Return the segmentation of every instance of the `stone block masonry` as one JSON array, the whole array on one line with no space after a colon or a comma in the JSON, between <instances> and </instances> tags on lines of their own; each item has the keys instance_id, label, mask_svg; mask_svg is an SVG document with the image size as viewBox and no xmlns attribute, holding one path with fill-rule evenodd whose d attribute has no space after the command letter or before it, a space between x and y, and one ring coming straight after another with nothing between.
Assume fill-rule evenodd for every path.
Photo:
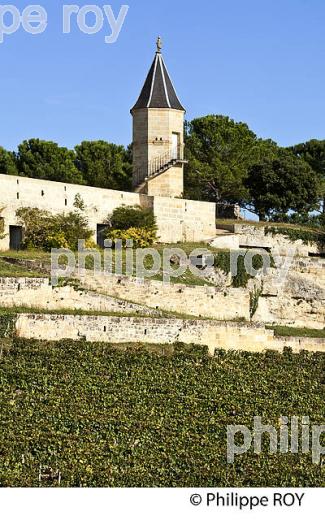
<instances>
[{"instance_id":1,"label":"stone block masonry","mask_svg":"<svg viewBox=\"0 0 325 520\"><path fill-rule=\"evenodd\" d=\"M257 281L251 281L248 288L234 288L223 286L219 288L211 286L189 286L182 284L173 284L168 285L156 280L148 280L142 281L131 277L115 275L93 275L89 272L75 284L62 287L52 287L47 278L0 278L0 307L22 307L55 311L75 309L84 311L111 312L156 316L160 316L163 312L190 317L196 317L230 321L243 319L250 321L250 292ZM325 300L324 285L320 277L315 281L315 274L290 272L284 287L280 290L275 286L273 278L276 274L276 270L271 270L270 274L263 278L263 286L257 310L253 318L253 322L275 324L302 328L323 329L325 324Z\"/></svg>"},{"instance_id":2,"label":"stone block masonry","mask_svg":"<svg viewBox=\"0 0 325 520\"><path fill-rule=\"evenodd\" d=\"M148 308L142 305L115 298L89 291L79 290L71 286L59 287L53 288L49 283L49 279L39 278L0 278L0 306L6 308L15 308L20 307L52 311L68 310L83 311L132 314L137 314L143 316L161 316L161 312L157 310Z\"/></svg>"},{"instance_id":3,"label":"stone block masonry","mask_svg":"<svg viewBox=\"0 0 325 520\"><path fill-rule=\"evenodd\" d=\"M10 226L18 226L16 211L21 207L31 207L55 213L75 211L74 203L76 195L80 195L85 205L85 213L96 242L97 236L97 226L105 223L109 215L117 208L123 205L130 206L138 205L148 208L152 208L157 221L159 241L165 243L172 243L188 241L201 241L214 238L215 232L215 204L163 197L155 197L141 194L96 188L28 178L5 175L0 175L0 208L4 208L1 215L4 219L4 232L6 236L0 243L0 250L8 250L10 243Z\"/></svg>"},{"instance_id":4,"label":"stone block masonry","mask_svg":"<svg viewBox=\"0 0 325 520\"><path fill-rule=\"evenodd\" d=\"M20 314L16 322L16 336L23 338L50 341L56 341L64 339L79 340L85 340L91 342L105 342L113 344L134 343L159 344L173 344L177 342L207 346L211 355L218 349L260 352L269 349L280 351L286 346L292 347L294 352L304 350L325 352L325 340L309 338L275 338L273 332L259 326L203 320L192 320L153 318L109 317L103 316L81 316Z\"/></svg>"},{"instance_id":5,"label":"stone block masonry","mask_svg":"<svg viewBox=\"0 0 325 520\"><path fill-rule=\"evenodd\" d=\"M216 287L208 286L189 286L181 284L165 284L159 281L151 280L140 280L132 277L113 275L109 276L101 275L87 274L80 279L80 284L87 289L95 291L121 299L126 299L156 309L198 317L202 317L221 320L250 319L249 306L249 293L246 289L228 288L220 291Z\"/></svg>"},{"instance_id":6,"label":"stone block masonry","mask_svg":"<svg viewBox=\"0 0 325 520\"><path fill-rule=\"evenodd\" d=\"M273 235L267 232L267 227L257 226L240 223L238 224L218 224L217 228L232 233L227 236L217 236L211 243L212 246L218 248L241 249L265 249L276 255L285 256L292 254L296 257L304 257L308 259L309 255L317 255L324 254L325 250L320 244L312 243L304 243L301 239L293 241L285 235L280 233ZM275 222L274 227L277 227Z\"/></svg>"}]
</instances>

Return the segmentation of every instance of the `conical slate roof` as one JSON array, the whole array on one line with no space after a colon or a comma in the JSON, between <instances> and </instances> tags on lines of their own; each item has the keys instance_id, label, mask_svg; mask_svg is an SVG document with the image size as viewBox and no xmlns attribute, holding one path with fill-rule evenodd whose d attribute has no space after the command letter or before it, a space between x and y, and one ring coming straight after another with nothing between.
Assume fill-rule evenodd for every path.
<instances>
[{"instance_id":1,"label":"conical slate roof","mask_svg":"<svg viewBox=\"0 0 325 520\"><path fill-rule=\"evenodd\" d=\"M176 92L165 65L159 46L158 49L138 100L132 109L131 112L136 109L151 108L167 108L185 111L178 98Z\"/></svg>"}]
</instances>

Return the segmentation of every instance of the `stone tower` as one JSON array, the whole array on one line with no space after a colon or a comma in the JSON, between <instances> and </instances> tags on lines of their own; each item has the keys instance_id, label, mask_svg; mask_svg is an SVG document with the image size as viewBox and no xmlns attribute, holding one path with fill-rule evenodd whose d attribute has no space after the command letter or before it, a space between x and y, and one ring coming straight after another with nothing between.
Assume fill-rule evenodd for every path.
<instances>
[{"instance_id":1,"label":"stone tower","mask_svg":"<svg viewBox=\"0 0 325 520\"><path fill-rule=\"evenodd\" d=\"M182 197L183 193L184 153L184 119L185 111L178 98L172 82L168 73L161 53L162 43L158 37L155 57L138 100L131 111L133 118L133 185L136 191L153 196Z\"/></svg>"}]
</instances>

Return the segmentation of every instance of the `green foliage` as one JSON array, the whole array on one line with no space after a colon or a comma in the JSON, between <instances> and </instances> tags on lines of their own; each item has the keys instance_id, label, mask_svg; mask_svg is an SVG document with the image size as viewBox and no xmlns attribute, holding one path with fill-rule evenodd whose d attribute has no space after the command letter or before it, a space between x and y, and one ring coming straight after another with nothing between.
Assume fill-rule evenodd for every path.
<instances>
[{"instance_id":1,"label":"green foliage","mask_svg":"<svg viewBox=\"0 0 325 520\"><path fill-rule=\"evenodd\" d=\"M113 229L123 230L127 230L131 228L135 228L156 229L156 221L153 212L150 208L142 208L139 206L122 206L115 209L110 217L109 217L108 221Z\"/></svg>"},{"instance_id":2,"label":"green foliage","mask_svg":"<svg viewBox=\"0 0 325 520\"><path fill-rule=\"evenodd\" d=\"M259 301L260 296L262 295L262 288L255 286L253 290L250 293L250 307L249 305L250 311L250 319L252 320L258 309Z\"/></svg>"},{"instance_id":3,"label":"green foliage","mask_svg":"<svg viewBox=\"0 0 325 520\"><path fill-rule=\"evenodd\" d=\"M124 147L103 141L83 141L81 144L75 147L76 155L76 163L78 168L82 175L84 181L87 185L110 189L123 190L130 190L132 186L132 167L129 154Z\"/></svg>"},{"instance_id":4,"label":"green foliage","mask_svg":"<svg viewBox=\"0 0 325 520\"><path fill-rule=\"evenodd\" d=\"M296 145L289 149L298 157L301 158L307 162L313 170L318 175L319 179L319 196L322 201L323 205L323 213L325 216L325 140L320 140L312 139L310 141Z\"/></svg>"},{"instance_id":5,"label":"green foliage","mask_svg":"<svg viewBox=\"0 0 325 520\"><path fill-rule=\"evenodd\" d=\"M251 450L235 459L235 465L228 464L226 459L227 425L241 424L253 429L253 416L261 416L264 424L273 424L277 429L280 416L309 416L311 425L324 423L324 382L325 354L314 354L226 352L219 350L215 358L209 358L202 348L182 346L122 346L116 349L110 345L65 341L55 344L15 339L13 347L0 360L1 446L0 485L4 487L58 487L58 479L39 480L39 465L61 471L61 487L309 487L322 486L324 482L323 466L312 463L310 454L269 454L266 444L261 455L257 456Z\"/></svg>"},{"instance_id":6,"label":"green foliage","mask_svg":"<svg viewBox=\"0 0 325 520\"><path fill-rule=\"evenodd\" d=\"M253 154L258 142L256 135L243 123L237 123L227 117L219 115L210 115L190 121L186 127L186 151L189 162L185 172L185 188L187 197L201 200L237 202L247 197L247 191L243 182L246 176L251 154Z\"/></svg>"},{"instance_id":7,"label":"green foliage","mask_svg":"<svg viewBox=\"0 0 325 520\"><path fill-rule=\"evenodd\" d=\"M293 337L297 337L320 338L325 338L325 327L323 330L317 329L297 328L293 327L281 326L270 326L266 328L274 330L276 336Z\"/></svg>"},{"instance_id":8,"label":"green foliage","mask_svg":"<svg viewBox=\"0 0 325 520\"><path fill-rule=\"evenodd\" d=\"M53 248L68 248L77 251L79 239L90 240L92 233L88 226L88 222L85 216L78 211L54 215L44 210L40 210L36 208L20 208L16 213L19 222L24 228L23 248L28 249L41 249L45 251L49 251Z\"/></svg>"},{"instance_id":9,"label":"green foliage","mask_svg":"<svg viewBox=\"0 0 325 520\"><path fill-rule=\"evenodd\" d=\"M304 160L303 154L278 147L273 141L260 139L243 123L237 123L227 117L215 115L209 115L187 123L186 147L189 163L185 171L185 184L187 197L202 200L237 203L259 215L261 220L268 218L286 218L289 211L299 214L307 214L317 208L320 192L324 193L324 182L320 190L320 169L324 178L323 150L318 154L322 156L317 163L318 170L316 171L315 162Z\"/></svg>"},{"instance_id":10,"label":"green foliage","mask_svg":"<svg viewBox=\"0 0 325 520\"><path fill-rule=\"evenodd\" d=\"M64 232L60 231L56 231L46 237L45 249L46 251L50 251L53 249L58 249L60 248L69 249L69 244L65 236Z\"/></svg>"},{"instance_id":11,"label":"green foliage","mask_svg":"<svg viewBox=\"0 0 325 520\"><path fill-rule=\"evenodd\" d=\"M237 275L232 277L232 284L234 288L246 287L248 282L252 277L252 276L248 274L245 265L245 260L244 256L239 256L237 262ZM228 250L223 252L220 252L215 255L215 268L220 269L227 274L229 274L231 269L231 254ZM258 270L262 269L264 265L263 258L262 254L255 254L252 260L252 265L253 269ZM274 261L272 257L270 257L270 266L274 268Z\"/></svg>"},{"instance_id":12,"label":"green foliage","mask_svg":"<svg viewBox=\"0 0 325 520\"><path fill-rule=\"evenodd\" d=\"M301 159L296 157L289 150L279 149L276 155L267 155L257 163L253 164L249 169L247 178L245 183L250 195L250 203L253 209L259 216L261 220L269 219L273 219L279 214L281 219L290 211L301 213L307 213L317 208L318 192L318 181L317 176L308 164Z\"/></svg>"},{"instance_id":13,"label":"green foliage","mask_svg":"<svg viewBox=\"0 0 325 520\"><path fill-rule=\"evenodd\" d=\"M75 208L81 211L84 211L86 208L84 201L79 193L77 193L74 200L74 204L73 204Z\"/></svg>"},{"instance_id":14,"label":"green foliage","mask_svg":"<svg viewBox=\"0 0 325 520\"><path fill-rule=\"evenodd\" d=\"M48 141L44 141L37 139L31 139L22 143L18 146L17 163L19 174L23 176L54 181L81 184L84 182L81 174L75 164L75 156L74 152L63 147L59 147L56 143Z\"/></svg>"},{"instance_id":15,"label":"green foliage","mask_svg":"<svg viewBox=\"0 0 325 520\"><path fill-rule=\"evenodd\" d=\"M140 228L132 227L126 230L113 229L109 229L106 235L106 239L111 239L115 246L117 240L122 240L122 244L125 248L127 240L132 240L134 248L146 248L152 246L155 242L157 238L155 230L148 228Z\"/></svg>"},{"instance_id":16,"label":"green foliage","mask_svg":"<svg viewBox=\"0 0 325 520\"><path fill-rule=\"evenodd\" d=\"M77 184L85 184L96 187L120 190L132 190L132 150L104 141L84 141L72 151L53 142L36 139L29 139L21 143L18 147L18 153L9 152L0 146L0 174L18 175L40 179Z\"/></svg>"},{"instance_id":17,"label":"green foliage","mask_svg":"<svg viewBox=\"0 0 325 520\"><path fill-rule=\"evenodd\" d=\"M36 278L40 276L40 274L45 275L35 269L27 270L28 269L19 265L10 263L4 260L0 256L0 277L14 277L12 278L21 277L25 277Z\"/></svg>"},{"instance_id":18,"label":"green foliage","mask_svg":"<svg viewBox=\"0 0 325 520\"><path fill-rule=\"evenodd\" d=\"M14 312L10 310L4 309L6 310L0 309L0 347L1 345L1 338L12 338L14 334L15 326L15 321L16 323L17 316L16 312Z\"/></svg>"},{"instance_id":19,"label":"green foliage","mask_svg":"<svg viewBox=\"0 0 325 520\"><path fill-rule=\"evenodd\" d=\"M61 213L52 217L54 226L55 233L62 233L68 245L69 249L76 250L78 249L78 240L82 239L86 241L86 245L91 238L93 234L88 225L88 220L83 214L78 211L66 213Z\"/></svg>"},{"instance_id":20,"label":"green foliage","mask_svg":"<svg viewBox=\"0 0 325 520\"><path fill-rule=\"evenodd\" d=\"M304 229L295 228L287 227L289 228L282 227L278 228L275 226L269 227L268 225L265 229L265 233L273 236L279 234L284 235L292 241L302 240L303 244L314 243L325 244L325 233L318 233L320 232Z\"/></svg>"},{"instance_id":21,"label":"green foliage","mask_svg":"<svg viewBox=\"0 0 325 520\"><path fill-rule=\"evenodd\" d=\"M227 117L219 115L211 115L193 120L186 125L186 151L189 162L185 170L185 181L186 195L191 198L216 202L225 202L249 204L250 196L246 183L246 179L251 166L260 162L265 156L276 155L278 147L273 141L260 139L243 123L238 123Z\"/></svg>"},{"instance_id":22,"label":"green foliage","mask_svg":"<svg viewBox=\"0 0 325 520\"><path fill-rule=\"evenodd\" d=\"M107 221L111 227L106 231L106 238L111 239L114 243L118 240L122 240L124 245L127 240L133 240L133 246L137 248L144 248L152 246L157 239L157 229L155 217L152 210L149 208L142 208L139 206L121 206L113 211L113 213Z\"/></svg>"},{"instance_id":23,"label":"green foliage","mask_svg":"<svg viewBox=\"0 0 325 520\"><path fill-rule=\"evenodd\" d=\"M318 229L325 232L325 213L311 214L301 214L300 215L296 214L290 215L283 221L286 222L306 226L313 228Z\"/></svg>"},{"instance_id":24,"label":"green foliage","mask_svg":"<svg viewBox=\"0 0 325 520\"><path fill-rule=\"evenodd\" d=\"M5 150L4 148L0 146L0 174L17 175L18 175L18 173L15 156L14 153Z\"/></svg>"}]
</instances>

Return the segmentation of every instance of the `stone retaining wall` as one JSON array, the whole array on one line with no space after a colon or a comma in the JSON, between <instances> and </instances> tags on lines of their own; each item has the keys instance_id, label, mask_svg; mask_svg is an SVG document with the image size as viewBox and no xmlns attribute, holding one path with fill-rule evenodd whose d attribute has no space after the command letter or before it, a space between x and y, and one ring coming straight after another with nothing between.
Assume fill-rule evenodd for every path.
<instances>
[{"instance_id":1,"label":"stone retaining wall","mask_svg":"<svg viewBox=\"0 0 325 520\"><path fill-rule=\"evenodd\" d=\"M80 283L87 289L101 292L121 299L125 299L157 309L194 316L223 320L233 320L242 318L249 320L250 316L249 309L249 293L247 289L226 288L221 290L211 286L189 286L181 284L165 284L159 281L147 280L142 281L132 277L113 275L92 275L88 274L80 279Z\"/></svg>"},{"instance_id":2,"label":"stone retaining wall","mask_svg":"<svg viewBox=\"0 0 325 520\"><path fill-rule=\"evenodd\" d=\"M232 233L227 241L224 237L217 236L212 242L211 245L217 248L229 247L230 249L247 248L260 248L268 250L277 255L288 256L288 251L293 250L296 257L307 257L311 254L320 254L325 252L324 249L315 243L310 243L306 244L301 240L291 241L286 235L278 233L274 235L266 233L266 227L257 226L245 224L223 224L216 227ZM275 222L274 227L277 227Z\"/></svg>"},{"instance_id":3,"label":"stone retaining wall","mask_svg":"<svg viewBox=\"0 0 325 520\"><path fill-rule=\"evenodd\" d=\"M0 278L0 306L8 308L17 307L33 308L43 310L73 310L120 313L128 313L152 316L160 316L161 312L138 304L100 294L94 292L76 289L72 286L59 287L53 288L50 284L48 279L42 278Z\"/></svg>"},{"instance_id":4,"label":"stone retaining wall","mask_svg":"<svg viewBox=\"0 0 325 520\"><path fill-rule=\"evenodd\" d=\"M16 332L19 337L38 340L55 341L63 339L84 340L91 342L130 343L171 344L178 342L208 346L211 355L219 348L259 352L269 349L282 350L285 346L292 347L295 352L302 350L317 351L325 351L325 340L309 338L275 338L273 331L267 330L261 326L203 320L184 320L180 319L113 317L97 316L40 315L30 314L20 314L16 323Z\"/></svg>"}]
</instances>

